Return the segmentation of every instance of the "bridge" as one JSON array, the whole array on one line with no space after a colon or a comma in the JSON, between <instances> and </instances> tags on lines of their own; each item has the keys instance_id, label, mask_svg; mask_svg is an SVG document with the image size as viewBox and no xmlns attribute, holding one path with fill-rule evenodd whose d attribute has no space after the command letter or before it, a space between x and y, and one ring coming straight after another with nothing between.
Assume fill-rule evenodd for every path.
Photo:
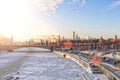
<instances>
[{"instance_id":1,"label":"bridge","mask_svg":"<svg viewBox=\"0 0 120 80\"><path fill-rule=\"evenodd\" d=\"M35 44L31 45L2 45L0 46L0 50L2 50L13 51L13 49L24 47L37 47L50 49L51 45L47 46L46 46Z\"/></svg>"}]
</instances>

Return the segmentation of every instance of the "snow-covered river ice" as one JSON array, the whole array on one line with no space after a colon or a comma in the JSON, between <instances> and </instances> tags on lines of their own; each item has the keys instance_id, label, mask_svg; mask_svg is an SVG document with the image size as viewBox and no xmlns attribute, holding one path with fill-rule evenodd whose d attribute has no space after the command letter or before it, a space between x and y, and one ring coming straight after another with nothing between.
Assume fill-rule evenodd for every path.
<instances>
[{"instance_id":1,"label":"snow-covered river ice","mask_svg":"<svg viewBox=\"0 0 120 80\"><path fill-rule=\"evenodd\" d=\"M0 80L86 80L84 74L86 74L85 70L77 64L74 62L68 59L63 57L60 55L56 54L56 52L50 52L45 49L37 48L22 48L14 50L14 52L8 53L9 52L0 53L0 76L1 76ZM102 76L100 76L104 78L100 79L101 80L107 80L107 79L103 74ZM86 75L91 76L91 74L89 73ZM95 80L94 77L90 80ZM95 74L94 76L96 76Z\"/></svg>"}]
</instances>

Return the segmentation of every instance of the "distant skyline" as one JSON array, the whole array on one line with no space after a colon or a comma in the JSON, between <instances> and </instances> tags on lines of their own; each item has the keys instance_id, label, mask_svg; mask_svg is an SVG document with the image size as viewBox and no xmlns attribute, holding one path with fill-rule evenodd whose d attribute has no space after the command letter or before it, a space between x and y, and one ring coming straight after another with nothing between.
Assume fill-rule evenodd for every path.
<instances>
[{"instance_id":1,"label":"distant skyline","mask_svg":"<svg viewBox=\"0 0 120 80\"><path fill-rule=\"evenodd\" d=\"M13 35L15 40L19 40L17 41L23 40L27 40L33 37L37 37L41 35L60 35L68 38L71 37L72 37L72 32L75 31L82 38L89 36L97 38L101 36L105 37L104 38L113 37L117 34L119 38L120 36L120 31L119 33L120 27L120 0L0 0L0 33L4 34L6 36L11 37L11 35Z\"/></svg>"}]
</instances>

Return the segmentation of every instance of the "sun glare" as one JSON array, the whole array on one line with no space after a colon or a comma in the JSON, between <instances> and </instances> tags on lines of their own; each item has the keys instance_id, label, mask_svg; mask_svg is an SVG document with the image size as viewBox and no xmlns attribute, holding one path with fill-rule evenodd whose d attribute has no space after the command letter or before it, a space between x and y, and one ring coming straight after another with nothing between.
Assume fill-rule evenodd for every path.
<instances>
[{"instance_id":1,"label":"sun glare","mask_svg":"<svg viewBox=\"0 0 120 80\"><path fill-rule=\"evenodd\" d=\"M23 37L25 38L27 36L31 36L31 37L35 35L42 35L40 34L47 35L54 34L55 30L56 31L52 24L49 23L49 21L43 20L45 19L41 17L40 20L37 18L36 17L36 11L34 3L32 3L32 0L10 0L12 1L6 0L0 0L0 12L1 10L0 15L0 34L1 32L4 36L9 37L11 37L12 34L14 37L20 39L18 38L23 38Z\"/></svg>"},{"instance_id":2,"label":"sun glare","mask_svg":"<svg viewBox=\"0 0 120 80\"><path fill-rule=\"evenodd\" d=\"M26 0L25 1L21 0L10 0L12 1L4 0L0 0L0 12L1 10L0 15L0 33L1 33L6 36L8 37L12 35L11 34L15 35L16 36L25 36L22 34L25 34L29 28L28 28L30 25L32 21L33 17L33 12L31 6L31 4Z\"/></svg>"}]
</instances>

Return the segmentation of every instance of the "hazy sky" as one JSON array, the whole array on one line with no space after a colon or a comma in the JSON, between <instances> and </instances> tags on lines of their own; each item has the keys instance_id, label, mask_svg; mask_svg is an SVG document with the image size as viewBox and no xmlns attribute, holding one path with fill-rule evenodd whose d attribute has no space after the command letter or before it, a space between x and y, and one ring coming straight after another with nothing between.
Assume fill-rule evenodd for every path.
<instances>
[{"instance_id":1,"label":"hazy sky","mask_svg":"<svg viewBox=\"0 0 120 80\"><path fill-rule=\"evenodd\" d=\"M120 26L120 0L0 0L0 33L4 34L6 36L14 35L15 40L23 40L28 39L34 36L35 37L37 37L41 35L47 35L56 34L56 35L60 34L63 36L67 37L71 37L72 35L73 30L75 31L82 37L88 36L97 37L103 36L104 37L113 37L116 33L120 38L120 32L119 34Z\"/></svg>"}]
</instances>

